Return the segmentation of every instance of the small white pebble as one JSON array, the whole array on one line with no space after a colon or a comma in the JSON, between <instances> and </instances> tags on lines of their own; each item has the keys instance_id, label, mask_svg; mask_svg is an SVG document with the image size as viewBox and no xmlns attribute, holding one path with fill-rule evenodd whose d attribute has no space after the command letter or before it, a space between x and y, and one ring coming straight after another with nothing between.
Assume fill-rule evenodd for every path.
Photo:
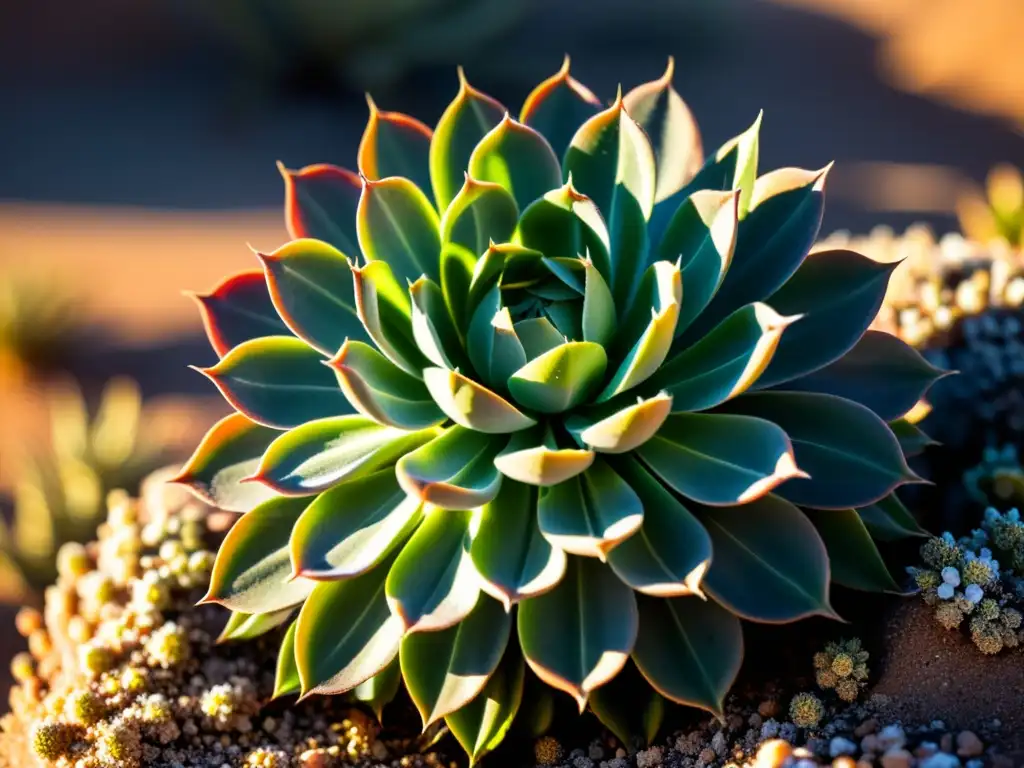
<instances>
[{"instance_id":1,"label":"small white pebble","mask_svg":"<svg viewBox=\"0 0 1024 768\"><path fill-rule=\"evenodd\" d=\"M856 754L857 746L853 741L842 737L834 737L829 744L829 756L834 759L843 756Z\"/></svg>"}]
</instances>

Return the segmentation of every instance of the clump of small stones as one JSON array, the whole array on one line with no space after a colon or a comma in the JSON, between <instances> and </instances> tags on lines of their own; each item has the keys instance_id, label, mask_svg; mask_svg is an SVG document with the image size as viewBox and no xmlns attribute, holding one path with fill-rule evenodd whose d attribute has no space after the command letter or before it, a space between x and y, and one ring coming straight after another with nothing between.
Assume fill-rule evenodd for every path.
<instances>
[{"instance_id":1,"label":"clump of small stones","mask_svg":"<svg viewBox=\"0 0 1024 768\"><path fill-rule=\"evenodd\" d=\"M225 646L215 643L228 612L216 606L194 606L205 591L214 557L208 548L210 515L218 515L183 491L164 484L165 475L149 481L139 502L122 493L110 494L108 519L98 532L98 542L68 545L60 552L58 581L45 592L45 610L22 609L15 626L28 640L30 652L15 656L11 667L18 684L11 691L11 711L0 723L0 764L51 765L66 768L160 767L175 768L330 768L334 766L443 766L436 754L410 754L378 739L379 728L366 714L337 699L321 699L309 704L264 707L272 696L278 636Z\"/></svg>"}]
</instances>

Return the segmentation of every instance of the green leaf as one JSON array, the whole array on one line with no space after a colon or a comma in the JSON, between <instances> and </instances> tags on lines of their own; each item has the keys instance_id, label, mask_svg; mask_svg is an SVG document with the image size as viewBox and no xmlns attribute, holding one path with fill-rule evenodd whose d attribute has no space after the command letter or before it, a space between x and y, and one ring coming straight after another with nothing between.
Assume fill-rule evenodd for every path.
<instances>
[{"instance_id":1,"label":"green leaf","mask_svg":"<svg viewBox=\"0 0 1024 768\"><path fill-rule=\"evenodd\" d=\"M442 115L438 123L431 143L429 157L430 173L435 201L439 210L445 210L460 189L473 150L484 136L499 123L507 111L500 103L471 86L460 67L459 72L460 87L458 94Z\"/></svg>"},{"instance_id":2,"label":"green leaf","mask_svg":"<svg viewBox=\"0 0 1024 768\"><path fill-rule=\"evenodd\" d=\"M368 705L373 711L378 721L382 721L383 708L394 699L398 692L402 681L401 669L399 661L396 657L383 670L359 685L352 692L355 699Z\"/></svg>"},{"instance_id":3,"label":"green leaf","mask_svg":"<svg viewBox=\"0 0 1024 768\"><path fill-rule=\"evenodd\" d=\"M612 378L595 400L600 404L644 382L656 373L669 353L674 336L682 299L682 285L679 267L668 262L657 262L651 266L644 278L651 290L640 289L635 300L640 305L640 297L650 294L650 301L645 310L649 317L646 321L646 326L638 338L631 334L629 318L624 322L628 334L622 338L637 339Z\"/></svg>"},{"instance_id":4,"label":"green leaf","mask_svg":"<svg viewBox=\"0 0 1024 768\"><path fill-rule=\"evenodd\" d=\"M643 84L631 90L623 99L626 111L639 125L650 139L655 158L656 176L655 203L662 202L684 187L700 169L703 162L703 153L700 134L695 120L690 110L672 85L674 70L674 58L669 56L666 71L659 80Z\"/></svg>"},{"instance_id":5,"label":"green leaf","mask_svg":"<svg viewBox=\"0 0 1024 768\"><path fill-rule=\"evenodd\" d=\"M424 728L460 709L474 699L483 689L500 662L507 646L512 623L511 615L504 611L501 604L481 593L473 610L457 625L435 632L418 632L407 635L402 642L400 652L402 674L411 697L423 720Z\"/></svg>"},{"instance_id":6,"label":"green leaf","mask_svg":"<svg viewBox=\"0 0 1024 768\"><path fill-rule=\"evenodd\" d=\"M741 623L734 614L712 601L690 596L665 599L639 597L639 630L633 657L642 674L660 694L678 703L703 709L720 718L724 718L724 700L740 669L744 651Z\"/></svg>"},{"instance_id":7,"label":"green leaf","mask_svg":"<svg viewBox=\"0 0 1024 768\"><path fill-rule=\"evenodd\" d=\"M214 506L231 511L246 512L274 495L271 490L258 484L241 482L255 471L265 450L281 432L254 423L241 413L232 413L215 424L204 437L192 456L172 481L186 485L201 498Z\"/></svg>"},{"instance_id":8,"label":"green leaf","mask_svg":"<svg viewBox=\"0 0 1024 768\"><path fill-rule=\"evenodd\" d=\"M291 616L294 608L290 607L272 613L252 614L233 611L230 616L224 628L217 639L217 643L229 641L248 640L261 636L284 624Z\"/></svg>"},{"instance_id":9,"label":"green leaf","mask_svg":"<svg viewBox=\"0 0 1024 768\"><path fill-rule=\"evenodd\" d=\"M357 228L360 246L367 262L381 260L387 262L402 280L414 281L423 274L436 281L440 280L439 264L440 248L439 219L428 198L413 182L399 176L375 181L365 180L357 214Z\"/></svg>"},{"instance_id":10,"label":"green leaf","mask_svg":"<svg viewBox=\"0 0 1024 768\"><path fill-rule=\"evenodd\" d=\"M421 504L418 499L407 498L390 468L362 478L346 482L322 494L303 512L290 531L289 547L291 567L295 574L318 580L345 579L364 573L374 567L405 541L422 519Z\"/></svg>"},{"instance_id":11,"label":"green leaf","mask_svg":"<svg viewBox=\"0 0 1024 768\"><path fill-rule=\"evenodd\" d=\"M549 192L526 208L521 214L516 236L519 242L527 248L534 249L549 258L566 258L589 257L607 281L611 281L611 266L609 256L611 245L610 235L601 212L590 198L576 190L570 181L560 188Z\"/></svg>"},{"instance_id":12,"label":"green leaf","mask_svg":"<svg viewBox=\"0 0 1024 768\"><path fill-rule=\"evenodd\" d=\"M685 300L682 305L676 331L677 335L686 329L707 306L721 285L732 261L738 229L738 192L698 191L682 202L672 218L655 252L655 259L671 262L679 261L682 273L682 282L685 287Z\"/></svg>"},{"instance_id":13,"label":"green leaf","mask_svg":"<svg viewBox=\"0 0 1024 768\"><path fill-rule=\"evenodd\" d=\"M468 164L469 175L478 179L498 184L512 194L520 210L524 210L531 203L546 193L561 186L562 179L559 161L545 138L532 128L513 120L506 113L503 119L481 139L473 151Z\"/></svg>"},{"instance_id":14,"label":"green leaf","mask_svg":"<svg viewBox=\"0 0 1024 768\"><path fill-rule=\"evenodd\" d=\"M819 171L785 168L770 172L755 181L749 212L739 229L732 263L719 290L706 309L690 328L690 339L697 338L738 306L765 299L781 287L800 266L818 235L824 204L824 185L830 166Z\"/></svg>"},{"instance_id":15,"label":"green leaf","mask_svg":"<svg viewBox=\"0 0 1024 768\"><path fill-rule=\"evenodd\" d=\"M400 288L387 262L374 261L361 268L352 269L359 319L376 346L387 358L413 376L421 379L422 368L429 363L417 346L413 336L411 322L411 307L407 293Z\"/></svg>"},{"instance_id":16,"label":"green leaf","mask_svg":"<svg viewBox=\"0 0 1024 768\"><path fill-rule=\"evenodd\" d=\"M509 310L501 305L500 289L496 284L477 306L469 326L466 348L472 365L484 384L499 392L508 392L508 378L527 362L527 356L514 328Z\"/></svg>"},{"instance_id":17,"label":"green leaf","mask_svg":"<svg viewBox=\"0 0 1024 768\"><path fill-rule=\"evenodd\" d=\"M523 653L532 670L545 682L572 695L583 712L590 692L612 679L623 667L633 649L637 634L638 618L635 594L605 566L594 558L574 557L569 559L565 577L553 590L523 602L519 609L518 632Z\"/></svg>"},{"instance_id":18,"label":"green leaf","mask_svg":"<svg viewBox=\"0 0 1024 768\"><path fill-rule=\"evenodd\" d=\"M794 458L793 447L784 431L766 419L724 414L708 414L678 413L669 416L661 430L637 450L638 455L668 486L683 496L708 505L724 505L743 504L761 497L788 480L807 476L798 467Z\"/></svg>"},{"instance_id":19,"label":"green leaf","mask_svg":"<svg viewBox=\"0 0 1024 768\"><path fill-rule=\"evenodd\" d=\"M905 418L900 418L888 422L888 426L896 437L905 456L909 458L921 454L925 449L938 443L932 439L922 430Z\"/></svg>"},{"instance_id":20,"label":"green leaf","mask_svg":"<svg viewBox=\"0 0 1024 768\"><path fill-rule=\"evenodd\" d=\"M546 591L560 581L566 569L566 557L563 551L552 546L542 534L537 523L536 504L536 491L528 486L511 480L505 480L497 497L482 508L479 527L471 545L470 552L475 568L481 579L482 590L502 602L508 612L513 604Z\"/></svg>"},{"instance_id":21,"label":"green leaf","mask_svg":"<svg viewBox=\"0 0 1024 768\"><path fill-rule=\"evenodd\" d=\"M301 683L295 658L295 634L298 622L297 620L291 623L284 637L278 653L274 687L272 699L299 692L301 688Z\"/></svg>"},{"instance_id":22,"label":"green leaf","mask_svg":"<svg viewBox=\"0 0 1024 768\"><path fill-rule=\"evenodd\" d=\"M780 385L787 390L821 392L838 396L864 405L886 421L894 420L906 413L921 399L932 384L948 373L931 365L912 347L889 333L871 330L867 332L845 355L823 368L800 378Z\"/></svg>"},{"instance_id":23,"label":"green leaf","mask_svg":"<svg viewBox=\"0 0 1024 768\"><path fill-rule=\"evenodd\" d=\"M269 254L257 254L263 264L270 293L275 308L290 330L320 352L328 355L335 354L347 337L365 338L366 334L357 316L352 273L345 255L326 243L309 239L300 239L289 243Z\"/></svg>"},{"instance_id":24,"label":"green leaf","mask_svg":"<svg viewBox=\"0 0 1024 768\"><path fill-rule=\"evenodd\" d=\"M830 563L830 574L833 581L848 588L866 591L900 593L900 589L892 577L860 516L853 510L820 510L804 509L805 513L814 525L826 546Z\"/></svg>"},{"instance_id":25,"label":"green leaf","mask_svg":"<svg viewBox=\"0 0 1024 768\"><path fill-rule=\"evenodd\" d=\"M572 554L606 560L608 553L638 530L643 523L644 507L636 492L602 458L597 458L588 470L560 484L544 488L540 491L537 511L540 530L552 545Z\"/></svg>"},{"instance_id":26,"label":"green leaf","mask_svg":"<svg viewBox=\"0 0 1024 768\"><path fill-rule=\"evenodd\" d=\"M520 121L539 131L548 141L557 157L562 158L578 127L601 109L601 102L592 92L569 74L570 59L567 54L560 70L534 88L524 102L520 115Z\"/></svg>"},{"instance_id":27,"label":"green leaf","mask_svg":"<svg viewBox=\"0 0 1024 768\"><path fill-rule=\"evenodd\" d=\"M308 500L276 497L258 506L240 518L229 531L219 549L212 572L208 592L201 602L216 602L232 610L247 613L272 613L299 604L310 594L314 584L304 579L293 578L287 542L293 526L308 504Z\"/></svg>"},{"instance_id":28,"label":"green leaf","mask_svg":"<svg viewBox=\"0 0 1024 768\"><path fill-rule=\"evenodd\" d=\"M564 172L578 190L592 199L609 223L610 241L610 265L609 282L617 306L624 309L635 291L637 282L646 264L647 235L646 222L651 216L655 200L656 168L652 147L642 128L628 115L620 93L615 103L583 124L575 135L565 155Z\"/></svg>"},{"instance_id":29,"label":"green leaf","mask_svg":"<svg viewBox=\"0 0 1024 768\"><path fill-rule=\"evenodd\" d=\"M368 94L367 98L370 115L358 149L357 162L360 173L368 179L374 181L390 177L399 176L409 179L422 190L430 191L429 154L432 135L430 128L414 118L398 112L380 111Z\"/></svg>"},{"instance_id":30,"label":"green leaf","mask_svg":"<svg viewBox=\"0 0 1024 768\"><path fill-rule=\"evenodd\" d=\"M856 510L873 538L885 542L895 541L916 536L925 537L930 535L900 501L894 493L873 504L862 507Z\"/></svg>"},{"instance_id":31,"label":"green leaf","mask_svg":"<svg viewBox=\"0 0 1024 768\"><path fill-rule=\"evenodd\" d=\"M441 423L447 418L434 402L422 380L397 366L372 347L361 342L348 340L344 343L336 356L327 364L334 370L343 393L357 411L379 423L403 430L421 430Z\"/></svg>"},{"instance_id":32,"label":"green leaf","mask_svg":"<svg viewBox=\"0 0 1024 768\"><path fill-rule=\"evenodd\" d=\"M799 505L825 509L855 508L876 502L898 486L919 479L907 466L898 442L885 423L864 406L827 394L776 392L748 394L731 402L727 408L731 412L767 419L782 428L791 439L797 464L810 477L793 479L779 490L780 495Z\"/></svg>"},{"instance_id":33,"label":"green leaf","mask_svg":"<svg viewBox=\"0 0 1024 768\"><path fill-rule=\"evenodd\" d=\"M323 241L353 257L360 253L356 231L356 213L362 189L362 183L357 175L343 168L325 164L307 166L298 171L292 171L277 163L285 183L285 217L288 233L292 239L311 238Z\"/></svg>"},{"instance_id":34,"label":"green leaf","mask_svg":"<svg viewBox=\"0 0 1024 768\"><path fill-rule=\"evenodd\" d=\"M845 249L816 252L804 261L794 275L767 300L779 312L786 315L801 315L801 321L783 337L771 363L757 384L757 388L765 388L788 381L817 370L840 358L853 348L878 313L892 273L898 262L882 263Z\"/></svg>"},{"instance_id":35,"label":"green leaf","mask_svg":"<svg viewBox=\"0 0 1024 768\"><path fill-rule=\"evenodd\" d=\"M214 367L198 370L209 378L233 407L257 423L280 429L288 429L316 419L350 413L352 409L339 387L332 373L323 366L323 357L301 340L284 336L260 338L248 341L235 348Z\"/></svg>"},{"instance_id":36,"label":"green leaf","mask_svg":"<svg viewBox=\"0 0 1024 768\"><path fill-rule=\"evenodd\" d=\"M523 413L499 395L457 372L441 368L426 368L424 372L424 380L433 399L445 414L457 424L474 431L492 434L505 434L528 428L537 422Z\"/></svg>"},{"instance_id":37,"label":"green leaf","mask_svg":"<svg viewBox=\"0 0 1024 768\"><path fill-rule=\"evenodd\" d=\"M584 340L605 346L609 346L615 334L616 307L611 292L606 281L591 259L585 258L581 260L584 268L584 298L582 312L582 332Z\"/></svg>"},{"instance_id":38,"label":"green leaf","mask_svg":"<svg viewBox=\"0 0 1024 768\"><path fill-rule=\"evenodd\" d=\"M540 486L556 485L586 470L594 461L594 452L587 450L559 447L549 426L540 424L532 429L515 433L511 437L506 448L495 457L494 464L503 475L523 483Z\"/></svg>"},{"instance_id":39,"label":"green leaf","mask_svg":"<svg viewBox=\"0 0 1024 768\"><path fill-rule=\"evenodd\" d=\"M412 308L412 329L418 347L432 363L438 366L453 369L464 366L467 360L459 335L445 301L441 288L431 280L422 277L409 285Z\"/></svg>"},{"instance_id":40,"label":"green leaf","mask_svg":"<svg viewBox=\"0 0 1024 768\"><path fill-rule=\"evenodd\" d=\"M505 444L503 439L455 425L450 427L435 438L399 459L395 471L399 482L408 494L434 506L458 510L478 507L493 499L501 486L501 476L494 464L494 458Z\"/></svg>"},{"instance_id":41,"label":"green leaf","mask_svg":"<svg viewBox=\"0 0 1024 768\"><path fill-rule=\"evenodd\" d=\"M587 410L566 420L565 426L578 442L595 451L615 454L633 451L646 442L658 432L671 410L672 398L664 392L645 400L639 397L635 404L624 406L615 402Z\"/></svg>"},{"instance_id":42,"label":"green leaf","mask_svg":"<svg viewBox=\"0 0 1024 768\"><path fill-rule=\"evenodd\" d=\"M281 494L298 496L316 494L346 480L367 475L393 463L406 453L429 441L435 433L432 429L410 432L381 425L366 417L353 415L318 420L304 424L281 435L270 445L252 477Z\"/></svg>"},{"instance_id":43,"label":"green leaf","mask_svg":"<svg viewBox=\"0 0 1024 768\"><path fill-rule=\"evenodd\" d=\"M227 278L208 294L188 294L197 302L207 336L218 357L222 357L239 344L254 338L288 334L288 328L281 320L270 298L263 272L254 270L240 273Z\"/></svg>"},{"instance_id":44,"label":"green leaf","mask_svg":"<svg viewBox=\"0 0 1024 768\"><path fill-rule=\"evenodd\" d=\"M524 669L523 658L512 642L508 648L497 671L490 677L482 692L464 707L446 717L446 723L469 756L471 766L475 765L478 760L501 743L512 724L519 709L523 696Z\"/></svg>"},{"instance_id":45,"label":"green leaf","mask_svg":"<svg viewBox=\"0 0 1024 768\"><path fill-rule=\"evenodd\" d=\"M589 708L605 728L612 732L622 744L631 749L637 744L651 744L660 726L664 711L664 699L647 682L633 665L627 665L616 677L607 684L591 692L588 700Z\"/></svg>"},{"instance_id":46,"label":"green leaf","mask_svg":"<svg viewBox=\"0 0 1024 768\"><path fill-rule=\"evenodd\" d=\"M386 589L387 601L393 615L398 618L405 632L434 632L451 627L467 617L477 602L480 590L479 582L469 553L473 512L433 509L402 549L388 575Z\"/></svg>"},{"instance_id":47,"label":"green leaf","mask_svg":"<svg viewBox=\"0 0 1024 768\"><path fill-rule=\"evenodd\" d=\"M401 621L391 614L385 595L385 582L392 563L385 561L373 569L352 579L319 583L308 597L299 614L295 636L295 653L303 697L313 694L333 695L347 692L384 670L398 654L403 628Z\"/></svg>"},{"instance_id":48,"label":"green leaf","mask_svg":"<svg viewBox=\"0 0 1024 768\"><path fill-rule=\"evenodd\" d=\"M713 599L742 618L765 623L784 623L815 615L836 618L828 600L829 564L825 547L814 527L804 514L792 504L774 495L768 495L741 506L708 508L695 505L694 511L711 537L714 558L702 586Z\"/></svg>"},{"instance_id":49,"label":"green leaf","mask_svg":"<svg viewBox=\"0 0 1024 768\"><path fill-rule=\"evenodd\" d=\"M599 384L607 366L607 357L604 348L593 342L565 342L533 359L513 374L507 382L513 398L523 406L544 413L559 413L572 409L584 402Z\"/></svg>"},{"instance_id":50,"label":"green leaf","mask_svg":"<svg viewBox=\"0 0 1024 768\"><path fill-rule=\"evenodd\" d=\"M692 346L672 357L652 379L645 391L664 390L673 397L674 412L702 411L730 400L752 387L769 364L783 334L799 317L782 317L766 304L754 303L738 309Z\"/></svg>"},{"instance_id":51,"label":"green leaf","mask_svg":"<svg viewBox=\"0 0 1024 768\"><path fill-rule=\"evenodd\" d=\"M523 347L527 359L531 360L540 356L564 343L566 339L547 317L538 317L517 321L514 325L514 330Z\"/></svg>"}]
</instances>

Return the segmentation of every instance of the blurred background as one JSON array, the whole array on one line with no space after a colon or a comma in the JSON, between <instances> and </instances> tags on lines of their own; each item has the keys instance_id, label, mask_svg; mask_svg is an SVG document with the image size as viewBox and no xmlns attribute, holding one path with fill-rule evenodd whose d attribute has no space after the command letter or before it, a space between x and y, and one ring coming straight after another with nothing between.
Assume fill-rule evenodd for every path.
<instances>
[{"instance_id":1,"label":"blurred background","mask_svg":"<svg viewBox=\"0 0 1024 768\"><path fill-rule=\"evenodd\" d=\"M456 91L455 65L462 62L473 84L501 99L515 112L533 85L558 69L564 53L572 54L573 73L603 98L662 74L668 54L676 57L675 85L697 115L708 151L747 127L763 108L762 167L820 167L835 159L823 234L841 228L863 233L880 222L899 228L923 219L941 233L957 229L956 201L1000 161L1024 166L1024 2L1018 0L497 0L35 0L0 3L0 508L8 525L0 531L0 601L31 600L52 576L53 551L62 540L87 537L108 488L135 483L146 470L185 457L208 424L225 410L205 380L184 366L212 363L194 305L180 290L208 291L224 274L255 266L247 244L271 250L285 240L277 159L294 168L319 161L351 166L367 114L364 90L384 109L399 109L432 124Z\"/></svg>"}]
</instances>

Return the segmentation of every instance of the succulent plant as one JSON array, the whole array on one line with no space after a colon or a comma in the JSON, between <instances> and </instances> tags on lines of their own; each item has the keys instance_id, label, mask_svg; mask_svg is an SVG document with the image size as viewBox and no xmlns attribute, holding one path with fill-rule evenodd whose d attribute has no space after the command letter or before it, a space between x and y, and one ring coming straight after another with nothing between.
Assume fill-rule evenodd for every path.
<instances>
[{"instance_id":1,"label":"succulent plant","mask_svg":"<svg viewBox=\"0 0 1024 768\"><path fill-rule=\"evenodd\" d=\"M200 300L210 340L222 359L204 372L238 411L215 425L177 479L221 507L245 512L220 547L206 599L245 614L272 614L302 605L281 649L278 692L327 695L349 691L398 668L426 725L444 718L474 760L500 742L522 699L524 661L540 678L585 706L592 692L616 676L630 658L659 695L718 713L743 657L740 619L779 623L832 612L828 582L860 589L897 589L872 540L918 534L915 521L892 492L915 480L893 429L914 436L916 428L901 419L941 373L895 336L865 330L878 311L892 267L842 249L806 257L819 229L826 172L784 168L757 177L759 120L704 161L694 118L671 84L672 72L621 95L607 108L565 66L530 94L518 119L460 75L460 90L433 131L410 117L373 108L358 153L359 174L327 165L284 172L287 222L295 239L272 253L257 253L263 269L231 277Z\"/></svg>"},{"instance_id":2,"label":"succulent plant","mask_svg":"<svg viewBox=\"0 0 1024 768\"><path fill-rule=\"evenodd\" d=\"M19 381L33 371L45 370L57 365L61 360L77 330L74 298L69 293L58 290L49 282L18 277L0 278L0 379Z\"/></svg>"},{"instance_id":3,"label":"succulent plant","mask_svg":"<svg viewBox=\"0 0 1024 768\"><path fill-rule=\"evenodd\" d=\"M1001 164L991 169L987 177L984 192L972 190L961 196L957 208L961 229L968 238L981 242L1000 240L1016 248L1024 248L1024 176L1019 168L1006 164Z\"/></svg>"},{"instance_id":4,"label":"succulent plant","mask_svg":"<svg viewBox=\"0 0 1024 768\"><path fill-rule=\"evenodd\" d=\"M157 440L140 440L140 423L143 414L140 390L132 379L112 379L105 387L95 418L91 419L84 398L77 384L69 380L53 388L48 394L51 417L51 452L33 457L27 456L19 469L14 491L14 517L11 527L0 527L0 575L31 589L43 589L57 574L56 552L67 542L83 542L93 538L105 514L106 494L117 488L136 489L140 480L167 460L164 446Z\"/></svg>"}]
</instances>

